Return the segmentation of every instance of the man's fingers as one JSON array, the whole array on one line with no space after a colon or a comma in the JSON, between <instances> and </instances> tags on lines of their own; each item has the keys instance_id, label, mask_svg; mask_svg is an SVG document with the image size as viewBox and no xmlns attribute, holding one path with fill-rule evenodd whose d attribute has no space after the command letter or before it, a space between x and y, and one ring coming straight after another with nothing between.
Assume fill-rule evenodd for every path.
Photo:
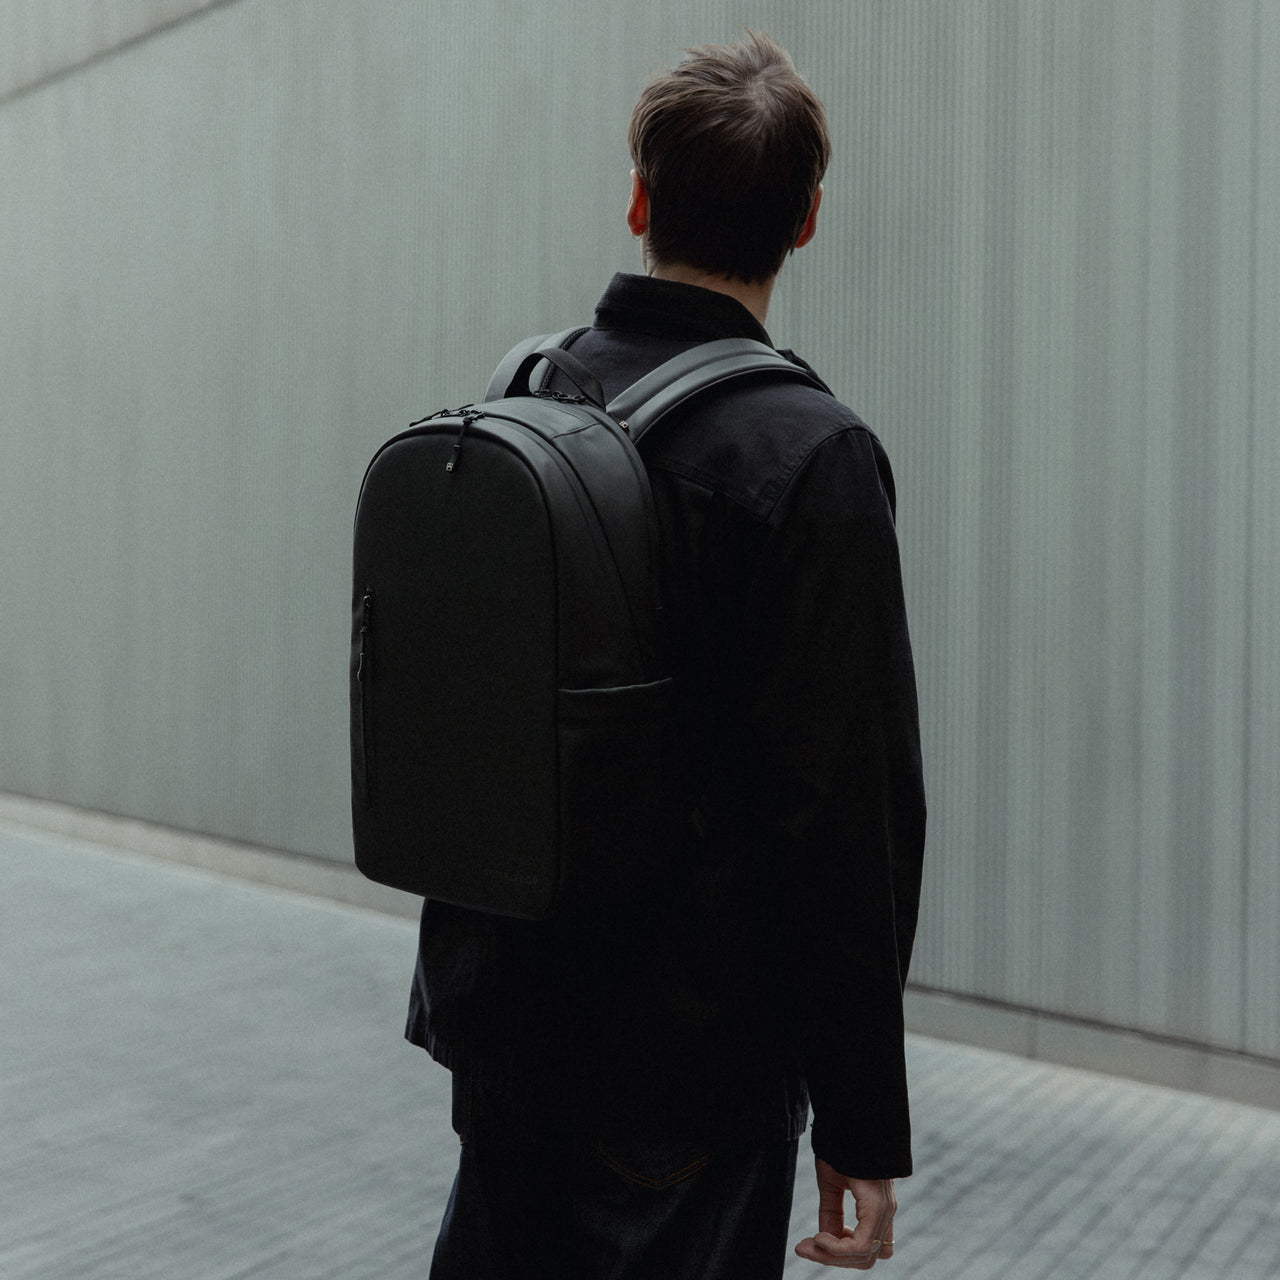
<instances>
[{"instance_id":1,"label":"man's fingers","mask_svg":"<svg viewBox=\"0 0 1280 1280\"><path fill-rule=\"evenodd\" d=\"M853 1235L853 1243L857 1250L876 1256L888 1256L885 1249L887 1242L892 1253L893 1223L897 1205L893 1182L889 1180L873 1181L850 1179L849 1188L854 1197L857 1227Z\"/></svg>"},{"instance_id":2,"label":"man's fingers","mask_svg":"<svg viewBox=\"0 0 1280 1280\"><path fill-rule=\"evenodd\" d=\"M882 1218L878 1225L877 1235L881 1243L879 1253L880 1259L887 1259L893 1257L895 1236L894 1217L896 1210L896 1197L894 1197L887 1218Z\"/></svg>"},{"instance_id":3,"label":"man's fingers","mask_svg":"<svg viewBox=\"0 0 1280 1280\"><path fill-rule=\"evenodd\" d=\"M841 1239L821 1230L816 1236L801 1241L794 1249L798 1256L823 1265L844 1269L869 1270L882 1255L881 1250L862 1248L862 1242L855 1240L855 1231L847 1226Z\"/></svg>"},{"instance_id":4,"label":"man's fingers","mask_svg":"<svg viewBox=\"0 0 1280 1280\"><path fill-rule=\"evenodd\" d=\"M818 1164L819 1208L819 1230L816 1235L801 1241L794 1250L799 1256L824 1265L848 1269L869 1270L877 1261L892 1258L894 1246L894 1220L897 1204L892 1180L864 1180L842 1177L819 1159ZM844 1224L844 1195L846 1191L854 1196L857 1229Z\"/></svg>"},{"instance_id":5,"label":"man's fingers","mask_svg":"<svg viewBox=\"0 0 1280 1280\"><path fill-rule=\"evenodd\" d=\"M818 1219L819 1234L828 1235L837 1240L843 1237L845 1233L844 1198L847 1187L846 1182L836 1176L824 1177L820 1167L818 1181L819 1198Z\"/></svg>"}]
</instances>

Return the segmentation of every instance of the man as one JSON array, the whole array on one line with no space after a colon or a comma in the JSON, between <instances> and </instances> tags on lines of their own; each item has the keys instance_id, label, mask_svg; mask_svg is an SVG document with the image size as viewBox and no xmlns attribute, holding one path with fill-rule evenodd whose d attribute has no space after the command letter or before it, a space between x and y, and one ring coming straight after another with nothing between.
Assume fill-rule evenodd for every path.
<instances>
[{"instance_id":1,"label":"man","mask_svg":"<svg viewBox=\"0 0 1280 1280\"><path fill-rule=\"evenodd\" d=\"M464 1146L432 1266L434 1280L499 1276L657 1280L778 1277L784 1265L797 1147L812 1101L821 1229L796 1247L802 1258L862 1271L893 1255L894 1179L911 1171L901 998L916 922L925 817L914 680L894 526L895 491L887 457L872 431L830 395L797 381L764 379L719 389L664 421L643 443L664 537L664 596L682 739L688 837L647 891L584 918L518 922L432 902L426 904L407 1035L454 1072L454 1123ZM769 342L763 323L786 255L813 239L830 148L822 106L776 43L753 34L738 46L700 48L645 88L631 118L632 185L626 221L643 244L646 276L615 276L574 350L612 396L670 356L700 342L739 335ZM845 1225L845 1192L852 1193L858 1226Z\"/></svg>"}]
</instances>

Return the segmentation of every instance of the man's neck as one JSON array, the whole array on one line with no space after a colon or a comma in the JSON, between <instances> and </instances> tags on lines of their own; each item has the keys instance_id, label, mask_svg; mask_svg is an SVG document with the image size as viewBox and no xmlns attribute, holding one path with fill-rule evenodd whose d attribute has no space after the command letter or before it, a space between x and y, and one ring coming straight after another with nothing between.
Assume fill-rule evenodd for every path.
<instances>
[{"instance_id":1,"label":"man's neck","mask_svg":"<svg viewBox=\"0 0 1280 1280\"><path fill-rule=\"evenodd\" d=\"M654 278L698 286L724 294L742 303L764 327L777 277L773 276L762 282L748 283L737 279L711 274L682 263L653 264L647 273Z\"/></svg>"}]
</instances>

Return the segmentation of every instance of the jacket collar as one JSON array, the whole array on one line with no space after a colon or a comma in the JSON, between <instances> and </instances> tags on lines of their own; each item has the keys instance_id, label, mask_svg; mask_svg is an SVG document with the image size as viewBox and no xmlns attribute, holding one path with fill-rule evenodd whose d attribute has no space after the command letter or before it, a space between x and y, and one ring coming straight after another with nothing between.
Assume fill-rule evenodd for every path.
<instances>
[{"instance_id":1,"label":"jacket collar","mask_svg":"<svg viewBox=\"0 0 1280 1280\"><path fill-rule=\"evenodd\" d=\"M692 285L619 272L614 276L595 310L595 323L598 328L639 331L655 336L681 340L705 341L729 337L747 337L773 346L766 330L742 304L724 294Z\"/></svg>"}]
</instances>

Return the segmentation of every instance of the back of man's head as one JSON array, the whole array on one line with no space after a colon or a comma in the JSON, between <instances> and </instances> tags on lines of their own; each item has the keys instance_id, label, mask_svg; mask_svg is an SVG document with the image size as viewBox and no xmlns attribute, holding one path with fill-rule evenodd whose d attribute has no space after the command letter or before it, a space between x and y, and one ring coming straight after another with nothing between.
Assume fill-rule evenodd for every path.
<instances>
[{"instance_id":1,"label":"back of man's head","mask_svg":"<svg viewBox=\"0 0 1280 1280\"><path fill-rule=\"evenodd\" d=\"M632 160L649 196L647 252L657 264L685 264L711 274L753 283L775 276L800 236L830 158L830 143L823 104L796 71L787 52L768 37L749 32L745 41L727 46L704 46L688 51L680 65L654 78L644 89L629 121L628 140Z\"/></svg>"}]
</instances>

